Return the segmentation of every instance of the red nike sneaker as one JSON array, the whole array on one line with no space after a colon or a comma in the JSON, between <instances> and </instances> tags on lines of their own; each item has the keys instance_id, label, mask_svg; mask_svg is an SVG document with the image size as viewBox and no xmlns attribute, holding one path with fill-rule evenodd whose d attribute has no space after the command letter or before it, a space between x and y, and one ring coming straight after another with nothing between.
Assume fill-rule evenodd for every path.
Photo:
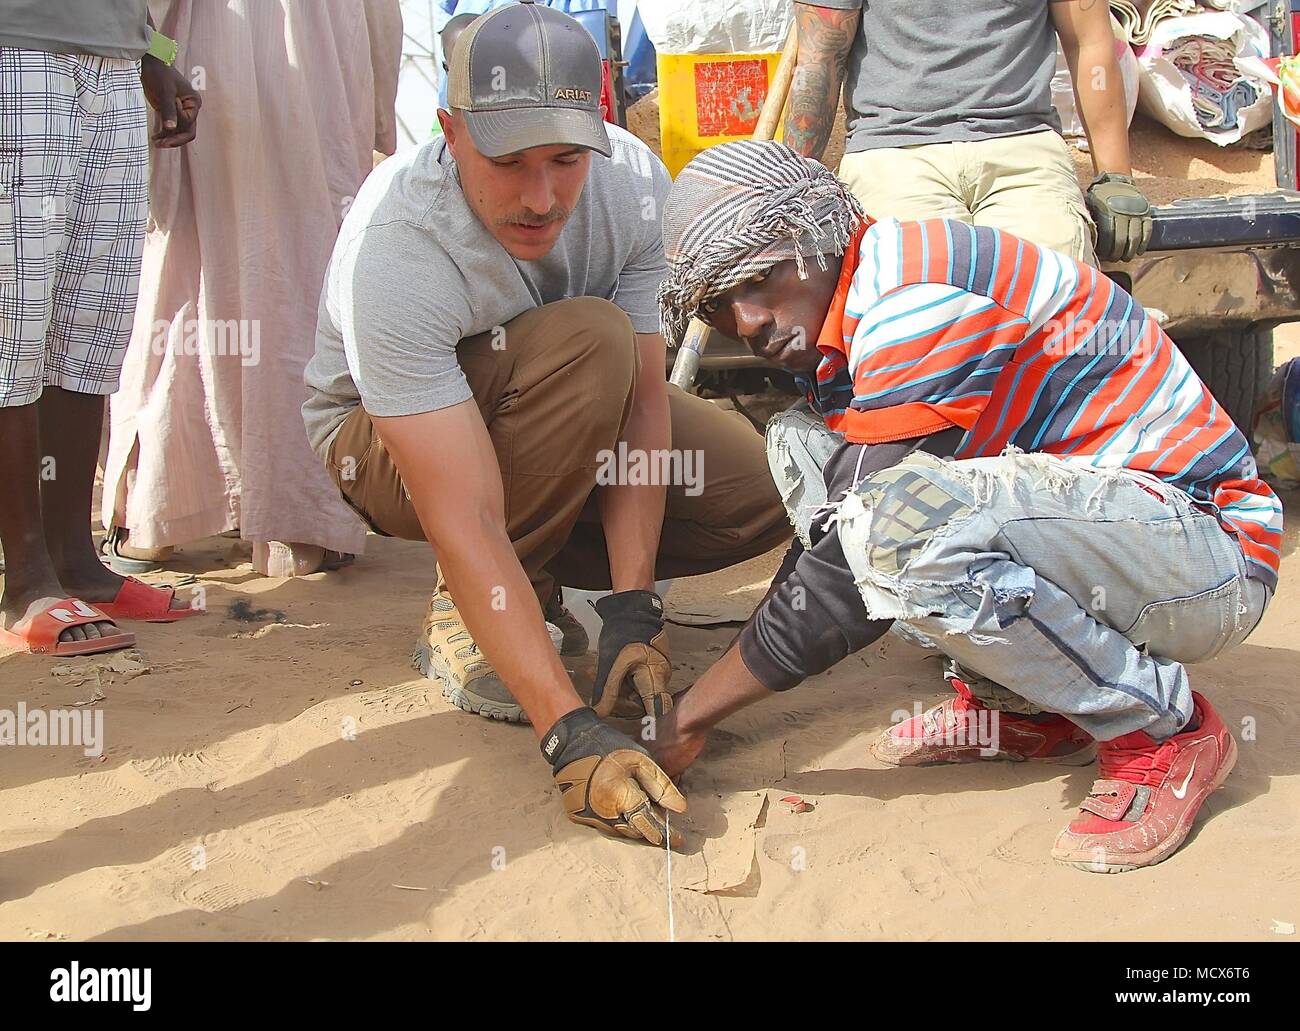
<instances>
[{"instance_id":1,"label":"red nike sneaker","mask_svg":"<svg viewBox=\"0 0 1300 1031\"><path fill-rule=\"evenodd\" d=\"M1204 697L1193 691L1194 715L1189 724L1197 728L1158 742L1144 732L1134 732L1099 744L1100 776L1081 805L1079 814L1058 837L1051 854L1056 860L1081 870L1114 874L1156 864L1171 855L1185 839L1204 800L1223 783L1237 760L1237 746L1226 725Z\"/></svg>"},{"instance_id":2,"label":"red nike sneaker","mask_svg":"<svg viewBox=\"0 0 1300 1031\"><path fill-rule=\"evenodd\" d=\"M1097 753L1096 744L1091 736L1064 717L1057 715L1026 716L981 706L964 681L951 675L947 677L957 695L918 715L892 726L871 745L871 754L881 762L895 766L916 766L996 760L1039 762L1069 765L1090 765Z\"/></svg>"}]
</instances>

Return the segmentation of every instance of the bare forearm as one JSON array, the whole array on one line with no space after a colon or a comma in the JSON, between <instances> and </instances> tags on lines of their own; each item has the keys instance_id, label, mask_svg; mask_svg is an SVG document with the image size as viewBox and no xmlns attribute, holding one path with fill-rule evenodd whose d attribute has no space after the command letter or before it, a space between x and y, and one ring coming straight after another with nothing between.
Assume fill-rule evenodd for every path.
<instances>
[{"instance_id":1,"label":"bare forearm","mask_svg":"<svg viewBox=\"0 0 1300 1031\"><path fill-rule=\"evenodd\" d=\"M418 415L374 419L375 428L394 460L470 635L528 716L539 738L564 714L582 706L550 640L536 595L516 556L506 528L502 482L492 442L473 401Z\"/></svg>"},{"instance_id":2,"label":"bare forearm","mask_svg":"<svg viewBox=\"0 0 1300 1031\"><path fill-rule=\"evenodd\" d=\"M599 498L602 523L608 547L612 588L615 592L631 590L653 590L655 567L664 517L667 489L663 483L632 483L618 482L601 488ZM645 384L644 393L639 393L623 435L630 461L645 461L647 470L664 468L658 459L669 454L672 446L670 421L666 387L660 383Z\"/></svg>"},{"instance_id":3,"label":"bare forearm","mask_svg":"<svg viewBox=\"0 0 1300 1031\"><path fill-rule=\"evenodd\" d=\"M1108 5L1090 0L1051 0L1049 13L1072 77L1078 110L1088 138L1095 171L1132 175L1128 142L1127 109L1122 78L1116 53L1116 41Z\"/></svg>"},{"instance_id":4,"label":"bare forearm","mask_svg":"<svg viewBox=\"0 0 1300 1031\"><path fill-rule=\"evenodd\" d=\"M1113 45L1108 41L1080 49L1071 65L1077 103L1089 142L1094 166L1098 173L1107 171L1132 175L1128 138L1127 113L1121 77Z\"/></svg>"},{"instance_id":5,"label":"bare forearm","mask_svg":"<svg viewBox=\"0 0 1300 1031\"><path fill-rule=\"evenodd\" d=\"M772 694L749 673L741 659L738 647L734 645L690 689L676 698L674 708L659 720L649 744L650 752L663 771L671 777L678 777L697 759L705 745L712 728L726 716Z\"/></svg>"},{"instance_id":6,"label":"bare forearm","mask_svg":"<svg viewBox=\"0 0 1300 1031\"><path fill-rule=\"evenodd\" d=\"M801 154L820 159L826 149L834 124L848 58L857 29L860 15L858 11L846 11L795 3L795 16L798 28L798 57L789 95L783 139L786 144Z\"/></svg>"},{"instance_id":7,"label":"bare forearm","mask_svg":"<svg viewBox=\"0 0 1300 1031\"><path fill-rule=\"evenodd\" d=\"M727 716L774 694L756 679L744 664L738 644L734 643L718 661L703 674L695 684L675 700L675 708L672 715L677 728L683 733L691 735L704 735Z\"/></svg>"}]
</instances>

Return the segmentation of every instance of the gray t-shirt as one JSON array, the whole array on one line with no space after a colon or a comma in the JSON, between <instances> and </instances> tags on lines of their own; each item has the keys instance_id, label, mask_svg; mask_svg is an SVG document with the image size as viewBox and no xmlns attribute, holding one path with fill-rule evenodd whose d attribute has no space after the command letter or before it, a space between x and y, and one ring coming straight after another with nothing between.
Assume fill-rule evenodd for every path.
<instances>
[{"instance_id":1,"label":"gray t-shirt","mask_svg":"<svg viewBox=\"0 0 1300 1031\"><path fill-rule=\"evenodd\" d=\"M58 53L77 53L103 57L137 60L147 51L153 34L147 23L147 0L1 0L0 5L0 45Z\"/></svg>"},{"instance_id":2,"label":"gray t-shirt","mask_svg":"<svg viewBox=\"0 0 1300 1031\"><path fill-rule=\"evenodd\" d=\"M849 105L847 152L921 144L981 140L1061 127L1051 101L1051 80L1055 69L1056 35L1049 14L1049 0L809 0L819 6L849 10L861 8L860 27L850 55L846 77L846 95Z\"/></svg>"},{"instance_id":3,"label":"gray t-shirt","mask_svg":"<svg viewBox=\"0 0 1300 1031\"><path fill-rule=\"evenodd\" d=\"M344 220L328 268L319 311L315 354L304 373L310 396L303 408L309 442L323 458L334 433L359 402L372 416L391 417L440 410L473 397L456 358L460 340L490 330L537 306L572 297L598 297L610 300L626 312L636 333L658 332L657 289L666 272L661 233L661 210L672 183L664 166L639 139L610 124L611 158L592 153L590 172L578 202L550 253L536 261L516 261L468 208L453 159L442 136L383 163L367 178Z\"/></svg>"}]
</instances>

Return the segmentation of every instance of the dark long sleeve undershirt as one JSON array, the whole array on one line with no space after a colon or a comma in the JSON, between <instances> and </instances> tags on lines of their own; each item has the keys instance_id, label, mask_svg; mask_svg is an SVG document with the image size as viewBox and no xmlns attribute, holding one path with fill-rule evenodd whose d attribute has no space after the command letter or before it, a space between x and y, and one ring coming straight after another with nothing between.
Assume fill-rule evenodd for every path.
<instances>
[{"instance_id":1,"label":"dark long sleeve undershirt","mask_svg":"<svg viewBox=\"0 0 1300 1031\"><path fill-rule=\"evenodd\" d=\"M786 690L833 666L846 656L873 643L888 630L893 620L869 620L840 542L838 523L823 531L821 518L810 529L811 548L804 548L796 539L773 582L773 589L739 636L740 655L749 672L770 691ZM919 447L939 456L951 455L961 434L956 429L929 437L874 445L843 444L825 465L824 476L828 498L836 502L859 480L896 464Z\"/></svg>"}]
</instances>

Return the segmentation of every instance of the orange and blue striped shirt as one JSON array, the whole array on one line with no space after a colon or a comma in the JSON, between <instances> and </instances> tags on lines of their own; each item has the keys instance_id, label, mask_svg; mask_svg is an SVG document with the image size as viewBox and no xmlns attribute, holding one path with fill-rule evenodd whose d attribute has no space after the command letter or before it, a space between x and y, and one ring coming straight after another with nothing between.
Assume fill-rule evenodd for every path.
<instances>
[{"instance_id":1,"label":"orange and blue striped shirt","mask_svg":"<svg viewBox=\"0 0 1300 1031\"><path fill-rule=\"evenodd\" d=\"M810 400L829 425L854 443L874 443L918 437L956 425L966 431L954 456L958 459L997 455L1009 446L1102 468L1131 468L1158 476L1216 513L1222 526L1240 541L1250 575L1273 588L1277 580L1282 524L1281 502L1259 476L1249 444L1176 347L1134 298L1092 267L992 228L945 220L902 222L887 219L872 223L846 255L838 288L818 342L822 358L814 379L803 383Z\"/></svg>"}]
</instances>

